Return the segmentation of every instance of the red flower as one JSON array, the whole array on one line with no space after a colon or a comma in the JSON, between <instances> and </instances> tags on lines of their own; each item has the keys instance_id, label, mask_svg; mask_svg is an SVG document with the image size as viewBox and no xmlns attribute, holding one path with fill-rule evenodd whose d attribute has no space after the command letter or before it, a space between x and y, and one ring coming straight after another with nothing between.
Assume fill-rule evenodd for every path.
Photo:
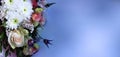
<instances>
[{"instance_id":1,"label":"red flower","mask_svg":"<svg viewBox=\"0 0 120 57\"><path fill-rule=\"evenodd\" d=\"M34 8L36 8L38 6L37 1L38 0L32 0L33 9Z\"/></svg>"}]
</instances>

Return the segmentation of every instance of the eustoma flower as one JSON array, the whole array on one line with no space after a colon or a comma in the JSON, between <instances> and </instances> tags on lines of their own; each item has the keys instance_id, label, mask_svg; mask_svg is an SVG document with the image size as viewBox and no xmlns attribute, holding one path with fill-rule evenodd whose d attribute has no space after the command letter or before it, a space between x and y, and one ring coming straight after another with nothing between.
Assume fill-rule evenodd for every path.
<instances>
[{"instance_id":1,"label":"eustoma flower","mask_svg":"<svg viewBox=\"0 0 120 57\"><path fill-rule=\"evenodd\" d=\"M14 50L15 48L16 47L22 47L24 44L24 37L22 33L18 30L13 30L15 31L11 31L8 36L8 41L10 45Z\"/></svg>"},{"instance_id":2,"label":"eustoma flower","mask_svg":"<svg viewBox=\"0 0 120 57\"><path fill-rule=\"evenodd\" d=\"M40 23L40 25L44 25L45 21L45 19L43 15L43 9L41 8L36 8L35 11L36 12L32 14L32 20L36 22Z\"/></svg>"}]
</instances>

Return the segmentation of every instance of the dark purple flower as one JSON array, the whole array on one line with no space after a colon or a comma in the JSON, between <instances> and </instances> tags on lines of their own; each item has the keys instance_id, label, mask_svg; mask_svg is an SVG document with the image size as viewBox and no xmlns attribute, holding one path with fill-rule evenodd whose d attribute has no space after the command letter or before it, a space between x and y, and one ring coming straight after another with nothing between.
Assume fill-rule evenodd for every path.
<instances>
[{"instance_id":1,"label":"dark purple flower","mask_svg":"<svg viewBox=\"0 0 120 57\"><path fill-rule=\"evenodd\" d=\"M33 46L34 42L34 40L33 39L29 39L28 41L28 45L31 46Z\"/></svg>"}]
</instances>

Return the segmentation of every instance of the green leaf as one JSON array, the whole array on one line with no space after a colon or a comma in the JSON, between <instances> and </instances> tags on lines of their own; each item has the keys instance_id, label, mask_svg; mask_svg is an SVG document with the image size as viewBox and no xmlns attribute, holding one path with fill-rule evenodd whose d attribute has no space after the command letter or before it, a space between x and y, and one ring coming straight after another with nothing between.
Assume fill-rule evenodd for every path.
<instances>
[{"instance_id":1,"label":"green leaf","mask_svg":"<svg viewBox=\"0 0 120 57\"><path fill-rule=\"evenodd\" d=\"M22 50L24 49L21 47L20 48L16 48L16 53L17 57L25 57Z\"/></svg>"},{"instance_id":2,"label":"green leaf","mask_svg":"<svg viewBox=\"0 0 120 57\"><path fill-rule=\"evenodd\" d=\"M5 37L5 33L4 32L0 34L0 39L3 39Z\"/></svg>"},{"instance_id":3,"label":"green leaf","mask_svg":"<svg viewBox=\"0 0 120 57\"><path fill-rule=\"evenodd\" d=\"M6 21L3 21L2 25L0 26L6 27Z\"/></svg>"},{"instance_id":4,"label":"green leaf","mask_svg":"<svg viewBox=\"0 0 120 57\"><path fill-rule=\"evenodd\" d=\"M9 53L9 51L8 49L5 53L5 57L7 57Z\"/></svg>"},{"instance_id":5,"label":"green leaf","mask_svg":"<svg viewBox=\"0 0 120 57\"><path fill-rule=\"evenodd\" d=\"M39 22L34 21L33 25L36 27L39 25Z\"/></svg>"},{"instance_id":6,"label":"green leaf","mask_svg":"<svg viewBox=\"0 0 120 57\"><path fill-rule=\"evenodd\" d=\"M11 52L14 52L15 50L16 49L9 48Z\"/></svg>"},{"instance_id":7,"label":"green leaf","mask_svg":"<svg viewBox=\"0 0 120 57\"><path fill-rule=\"evenodd\" d=\"M47 8L54 4L57 4L55 3L48 3L44 6Z\"/></svg>"},{"instance_id":8,"label":"green leaf","mask_svg":"<svg viewBox=\"0 0 120 57\"><path fill-rule=\"evenodd\" d=\"M2 51L2 43L0 43L0 54Z\"/></svg>"},{"instance_id":9,"label":"green leaf","mask_svg":"<svg viewBox=\"0 0 120 57\"><path fill-rule=\"evenodd\" d=\"M2 45L0 48L0 54L2 51Z\"/></svg>"}]
</instances>

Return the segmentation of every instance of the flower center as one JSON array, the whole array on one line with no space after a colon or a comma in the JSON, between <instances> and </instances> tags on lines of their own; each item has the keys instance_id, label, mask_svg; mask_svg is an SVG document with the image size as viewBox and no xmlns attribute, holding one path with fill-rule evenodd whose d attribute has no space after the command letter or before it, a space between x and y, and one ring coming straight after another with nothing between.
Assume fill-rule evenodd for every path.
<instances>
[{"instance_id":1,"label":"flower center","mask_svg":"<svg viewBox=\"0 0 120 57\"><path fill-rule=\"evenodd\" d=\"M22 0L25 2L26 2L26 0Z\"/></svg>"},{"instance_id":2,"label":"flower center","mask_svg":"<svg viewBox=\"0 0 120 57\"><path fill-rule=\"evenodd\" d=\"M13 2L13 0L9 0L9 3L12 4Z\"/></svg>"},{"instance_id":3,"label":"flower center","mask_svg":"<svg viewBox=\"0 0 120 57\"><path fill-rule=\"evenodd\" d=\"M14 24L17 24L18 23L18 19L16 18L14 18L13 21Z\"/></svg>"},{"instance_id":4,"label":"flower center","mask_svg":"<svg viewBox=\"0 0 120 57\"><path fill-rule=\"evenodd\" d=\"M26 10L28 9L24 8L24 12L28 11Z\"/></svg>"}]
</instances>

